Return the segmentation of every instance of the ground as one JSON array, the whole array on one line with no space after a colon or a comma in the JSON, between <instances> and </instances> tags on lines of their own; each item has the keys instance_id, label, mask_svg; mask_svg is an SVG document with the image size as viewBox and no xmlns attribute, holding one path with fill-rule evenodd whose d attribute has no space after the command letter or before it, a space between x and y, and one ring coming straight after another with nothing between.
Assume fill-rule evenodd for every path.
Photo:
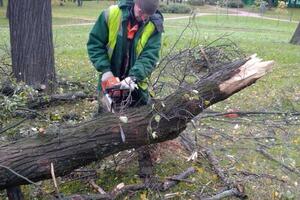
<instances>
[{"instance_id":1,"label":"ground","mask_svg":"<svg viewBox=\"0 0 300 200\"><path fill-rule=\"evenodd\" d=\"M187 47L187 41L199 41L204 45L226 34L225 41L234 43L248 55L256 53L265 60L273 60L277 63L273 71L254 85L240 92L229 99L211 107L210 111L226 112L230 109L241 111L277 112L290 113L300 111L300 46L290 45L289 41L297 25L296 21L300 20L300 9L289 9L288 12L280 13L273 11L269 11L263 16L276 18L272 20L249 17L244 11L257 11L252 8L244 8L240 10L230 10L228 16L226 10L209 6L205 6L195 9L202 15L194 18L176 46L171 52ZM197 144L211 149L220 161L221 165L233 180L243 179L246 186L246 193L250 199L300 199L299 174L288 171L282 165L268 159L257 151L257 147L265 147L272 156L279 161L299 171L300 167L299 149L300 139L300 130L299 117L288 115L260 115L232 118L225 117L205 118L201 115L195 122L196 127L189 126L185 133L197 138ZM84 82L94 86L97 81L97 75L88 58L86 50L86 42L93 23L102 9L113 2L97 1L85 2L81 9L70 3L62 7L53 4L53 31L54 35L56 67L59 79ZM156 164L156 172L160 179L164 178L183 171L190 166L194 166L197 170L190 178L194 183L181 183L166 193L158 193L150 191L145 191L134 194L126 199L158 199L169 193L177 193L175 199L182 199L193 198L192 193L196 191L211 194L220 189L221 184L219 179L213 172L206 159L201 156L194 162L187 162L187 158L191 153L183 150L177 151L178 146L173 143L169 145L162 145L157 149L161 152ZM96 182L106 190L110 190L119 183L132 184L140 181L137 175L137 163L128 164L116 166L108 159L99 163L94 163L88 167L96 170L97 176ZM165 14L165 30L163 37L162 55L166 55L190 20L182 15ZM67 106L59 106L45 112L55 120L59 120L64 113L79 113L83 120L91 118L96 103L87 101L83 101ZM59 183L61 192L67 194L92 192L93 190L86 182L79 180L75 181L62 179ZM0 45L9 44L8 22L5 18L5 8L0 8ZM25 186L26 199L33 199L36 195L36 191L33 186ZM262 175L253 179L248 176L244 177L236 172L246 171ZM42 186L46 192L54 191L51 181L45 181ZM25 130L36 125L33 121L19 130ZM273 175L277 178L267 178L261 174ZM0 199L5 197L0 192ZM176 155L173 153L176 146Z\"/></svg>"}]
</instances>

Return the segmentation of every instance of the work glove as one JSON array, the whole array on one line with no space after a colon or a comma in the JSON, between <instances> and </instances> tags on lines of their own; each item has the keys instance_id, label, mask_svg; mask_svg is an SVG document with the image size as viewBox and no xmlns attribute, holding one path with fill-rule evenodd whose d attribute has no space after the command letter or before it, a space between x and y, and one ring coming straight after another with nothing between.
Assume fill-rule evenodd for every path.
<instances>
[{"instance_id":1,"label":"work glove","mask_svg":"<svg viewBox=\"0 0 300 200\"><path fill-rule=\"evenodd\" d=\"M135 83L134 78L130 77L126 77L125 79L120 82L120 89L129 89L131 91L136 90L134 89L138 88L137 84Z\"/></svg>"},{"instance_id":2,"label":"work glove","mask_svg":"<svg viewBox=\"0 0 300 200\"><path fill-rule=\"evenodd\" d=\"M120 82L119 78L114 76L111 71L110 71L103 73L101 80L102 91L105 92L106 89L109 88L113 87L115 85L120 84Z\"/></svg>"}]
</instances>

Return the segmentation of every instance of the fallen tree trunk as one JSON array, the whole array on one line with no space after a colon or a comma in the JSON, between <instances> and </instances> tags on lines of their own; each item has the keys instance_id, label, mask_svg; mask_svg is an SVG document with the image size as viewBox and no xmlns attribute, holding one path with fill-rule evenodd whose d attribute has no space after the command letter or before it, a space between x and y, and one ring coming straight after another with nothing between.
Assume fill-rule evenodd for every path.
<instances>
[{"instance_id":1,"label":"fallen tree trunk","mask_svg":"<svg viewBox=\"0 0 300 200\"><path fill-rule=\"evenodd\" d=\"M90 98L91 99L96 99L96 96L88 95L81 91L77 91L79 92L73 92L62 94L56 94L44 97L38 97L28 101L27 106L30 109L36 109L49 105L57 104L61 102L74 102L79 100L82 99Z\"/></svg>"},{"instance_id":2,"label":"fallen tree trunk","mask_svg":"<svg viewBox=\"0 0 300 200\"><path fill-rule=\"evenodd\" d=\"M52 162L55 167L55 175L62 176L81 166L86 165L93 161L100 160L106 157L122 150L134 148L153 143L157 143L175 138L186 128L187 123L204 109L215 103L225 99L242 89L253 83L271 69L273 61L263 62L254 56L251 59L238 61L229 64L218 68L213 72L203 78L190 88L180 89L163 100L155 102L153 105L130 109L121 114L106 113L93 120L70 127L60 128L49 130L44 134L38 136L0 145L0 189L23 184L28 184L28 181L17 175L6 168L1 166L5 166L12 170L33 181L37 181L50 178L51 177L50 168Z\"/></svg>"}]
</instances>

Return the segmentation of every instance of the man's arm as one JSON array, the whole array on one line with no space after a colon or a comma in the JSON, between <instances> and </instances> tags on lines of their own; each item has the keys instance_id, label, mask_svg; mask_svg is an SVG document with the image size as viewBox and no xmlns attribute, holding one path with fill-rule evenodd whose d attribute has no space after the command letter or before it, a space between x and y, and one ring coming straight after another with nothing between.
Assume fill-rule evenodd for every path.
<instances>
[{"instance_id":1,"label":"man's arm","mask_svg":"<svg viewBox=\"0 0 300 200\"><path fill-rule=\"evenodd\" d=\"M143 80L149 76L151 74L155 67L157 62L158 62L161 45L161 32L155 32L149 39L140 55L134 64L129 71L129 76L132 76L136 78L137 82L139 82Z\"/></svg>"},{"instance_id":2,"label":"man's arm","mask_svg":"<svg viewBox=\"0 0 300 200\"><path fill-rule=\"evenodd\" d=\"M91 31L89 37L87 44L87 48L89 57L91 61L96 69L98 71L103 73L109 71L111 66L107 52L107 50L106 46L108 42L108 27L105 19L104 12L102 12L94 26Z\"/></svg>"}]
</instances>

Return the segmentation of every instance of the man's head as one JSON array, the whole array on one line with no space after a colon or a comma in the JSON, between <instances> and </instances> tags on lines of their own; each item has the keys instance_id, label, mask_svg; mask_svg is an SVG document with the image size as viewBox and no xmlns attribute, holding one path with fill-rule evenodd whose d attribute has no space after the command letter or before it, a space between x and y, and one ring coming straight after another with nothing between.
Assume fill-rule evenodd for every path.
<instances>
[{"instance_id":1,"label":"man's head","mask_svg":"<svg viewBox=\"0 0 300 200\"><path fill-rule=\"evenodd\" d=\"M159 4L159 0L135 0L134 9L134 14L137 21L145 21L152 15L157 11Z\"/></svg>"}]
</instances>

